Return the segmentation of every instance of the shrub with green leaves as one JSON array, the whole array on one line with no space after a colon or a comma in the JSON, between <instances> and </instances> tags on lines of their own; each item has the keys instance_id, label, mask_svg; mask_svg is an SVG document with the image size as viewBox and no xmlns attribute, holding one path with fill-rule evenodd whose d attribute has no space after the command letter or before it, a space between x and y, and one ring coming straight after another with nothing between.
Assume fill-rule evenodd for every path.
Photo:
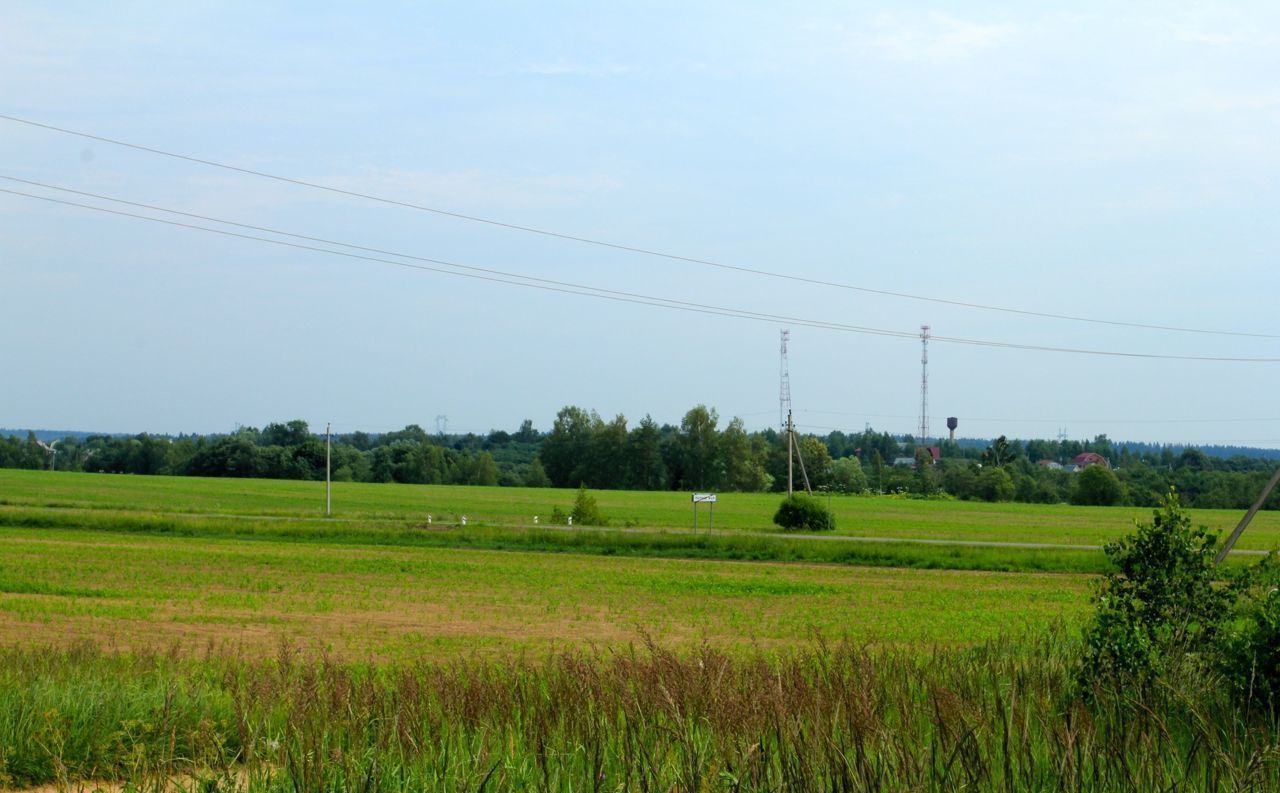
<instances>
[{"instance_id":1,"label":"shrub with green leaves","mask_svg":"<svg viewBox=\"0 0 1280 793\"><path fill-rule=\"evenodd\" d=\"M1176 491L1170 491L1154 514L1152 523L1138 525L1135 532L1107 545L1104 550L1116 569L1105 574L1094 597L1098 609L1087 631L1083 678L1086 685L1119 679L1127 683L1143 684L1161 676L1183 660L1208 661L1234 598L1233 588L1217 585L1214 561L1216 538L1204 527L1193 527L1188 513L1181 505Z\"/></svg>"},{"instance_id":2,"label":"shrub with green leaves","mask_svg":"<svg viewBox=\"0 0 1280 793\"><path fill-rule=\"evenodd\" d=\"M793 531L805 530L814 531L827 531L835 529L834 515L819 500L804 494L796 493L784 500L774 515L774 523L786 530Z\"/></svg>"},{"instance_id":3,"label":"shrub with green leaves","mask_svg":"<svg viewBox=\"0 0 1280 793\"><path fill-rule=\"evenodd\" d=\"M573 520L574 525L591 526L607 526L607 520L602 514L595 498L591 496L584 485L580 485L575 499L575 503L570 513Z\"/></svg>"},{"instance_id":4,"label":"shrub with green leaves","mask_svg":"<svg viewBox=\"0 0 1280 793\"><path fill-rule=\"evenodd\" d=\"M1239 699L1264 703L1274 710L1280 703L1280 559L1274 551L1257 564L1246 570L1235 579L1232 586L1236 596L1232 617L1222 631L1219 652L1219 670L1231 685Z\"/></svg>"}]
</instances>

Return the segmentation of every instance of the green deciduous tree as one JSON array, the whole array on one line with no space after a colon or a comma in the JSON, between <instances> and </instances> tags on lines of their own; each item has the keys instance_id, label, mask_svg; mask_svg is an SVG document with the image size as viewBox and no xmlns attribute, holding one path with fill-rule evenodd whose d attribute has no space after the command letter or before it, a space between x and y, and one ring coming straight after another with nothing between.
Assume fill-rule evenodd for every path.
<instances>
[{"instance_id":1,"label":"green deciduous tree","mask_svg":"<svg viewBox=\"0 0 1280 793\"><path fill-rule=\"evenodd\" d=\"M1002 502L1011 501L1015 494L1015 485L1010 475L1005 469L997 467L986 467L978 474L975 487L976 495L984 500L991 502Z\"/></svg>"},{"instance_id":2,"label":"green deciduous tree","mask_svg":"<svg viewBox=\"0 0 1280 793\"><path fill-rule=\"evenodd\" d=\"M811 487L816 488L827 486L830 482L832 461L826 445L817 437L806 435L798 439L797 445L805 467Z\"/></svg>"},{"instance_id":3,"label":"green deciduous tree","mask_svg":"<svg viewBox=\"0 0 1280 793\"><path fill-rule=\"evenodd\" d=\"M661 445L662 437L661 430L651 416L646 415L630 433L628 437L626 450L627 460L627 475L629 486L644 490L662 490L667 488L667 471L663 458Z\"/></svg>"},{"instance_id":4,"label":"green deciduous tree","mask_svg":"<svg viewBox=\"0 0 1280 793\"><path fill-rule=\"evenodd\" d=\"M1112 471L1101 465L1090 465L1078 473L1076 484L1072 497L1072 503L1080 505L1110 506L1125 503L1125 491L1123 485Z\"/></svg>"},{"instance_id":5,"label":"green deciduous tree","mask_svg":"<svg viewBox=\"0 0 1280 793\"><path fill-rule=\"evenodd\" d=\"M716 427L718 420L717 412L702 405L697 405L686 413L680 426L680 443L683 475L682 486L687 489L706 489L718 486L722 471Z\"/></svg>"},{"instance_id":6,"label":"green deciduous tree","mask_svg":"<svg viewBox=\"0 0 1280 793\"><path fill-rule=\"evenodd\" d=\"M298 446L312 438L307 422L299 419L295 419L286 423L271 423L264 428L259 436L258 443L264 446Z\"/></svg>"},{"instance_id":7,"label":"green deciduous tree","mask_svg":"<svg viewBox=\"0 0 1280 793\"><path fill-rule=\"evenodd\" d=\"M627 486L627 461L626 456L628 437L627 423L625 417L619 413L610 423L599 422L594 425L588 449L587 467L583 473L583 480L592 487L608 489L619 489Z\"/></svg>"},{"instance_id":8,"label":"green deciduous tree","mask_svg":"<svg viewBox=\"0 0 1280 793\"><path fill-rule=\"evenodd\" d=\"M860 463L856 457L850 456L835 461L832 468L832 485L841 492L850 493L861 493L867 489L868 481Z\"/></svg>"},{"instance_id":9,"label":"green deciduous tree","mask_svg":"<svg viewBox=\"0 0 1280 793\"><path fill-rule=\"evenodd\" d=\"M915 449L914 454L915 492L925 496L933 495L939 488L938 475L935 469L933 457L928 448L922 446Z\"/></svg>"},{"instance_id":10,"label":"green deciduous tree","mask_svg":"<svg viewBox=\"0 0 1280 793\"><path fill-rule=\"evenodd\" d=\"M551 482L546 473L539 457L535 457L529 464L528 468L523 477L523 484L527 487L543 488L551 486Z\"/></svg>"},{"instance_id":11,"label":"green deciduous tree","mask_svg":"<svg viewBox=\"0 0 1280 793\"><path fill-rule=\"evenodd\" d=\"M1005 435L1000 435L982 455L981 462L984 467L1002 467L1010 464L1017 458L1017 450L1009 442Z\"/></svg>"},{"instance_id":12,"label":"green deciduous tree","mask_svg":"<svg viewBox=\"0 0 1280 793\"><path fill-rule=\"evenodd\" d=\"M574 406L566 406L558 412L551 432L545 437L540 454L546 473L556 487L575 486L587 480L588 454L594 429L601 421L597 413Z\"/></svg>"},{"instance_id":13,"label":"green deciduous tree","mask_svg":"<svg viewBox=\"0 0 1280 793\"><path fill-rule=\"evenodd\" d=\"M772 482L772 477L765 471L763 454L758 454L751 438L746 431L742 419L734 417L719 438L719 448L720 456L723 461L724 477L723 486L731 490L743 492L762 492L767 490Z\"/></svg>"}]
</instances>

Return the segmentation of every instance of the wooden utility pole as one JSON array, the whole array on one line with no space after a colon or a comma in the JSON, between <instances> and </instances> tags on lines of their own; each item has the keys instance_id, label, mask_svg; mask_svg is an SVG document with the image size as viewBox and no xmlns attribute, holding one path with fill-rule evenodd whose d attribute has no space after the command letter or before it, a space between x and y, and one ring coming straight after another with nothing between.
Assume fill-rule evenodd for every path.
<instances>
[{"instance_id":1,"label":"wooden utility pole","mask_svg":"<svg viewBox=\"0 0 1280 793\"><path fill-rule=\"evenodd\" d=\"M331 424L327 422L326 427L326 517L331 516Z\"/></svg>"},{"instance_id":2,"label":"wooden utility pole","mask_svg":"<svg viewBox=\"0 0 1280 793\"><path fill-rule=\"evenodd\" d=\"M793 495L793 463L795 459L799 460L801 470L806 492L812 496L812 492L804 464L803 457L795 440L794 426L790 411L788 411L787 420L788 450L788 498Z\"/></svg>"},{"instance_id":3,"label":"wooden utility pole","mask_svg":"<svg viewBox=\"0 0 1280 793\"><path fill-rule=\"evenodd\" d=\"M788 411L787 416L788 456L788 486L787 491L789 499L793 494L793 469L794 447L794 433L793 429L791 411Z\"/></svg>"},{"instance_id":4,"label":"wooden utility pole","mask_svg":"<svg viewBox=\"0 0 1280 793\"><path fill-rule=\"evenodd\" d=\"M812 496L813 492L811 488L803 458L803 455L797 442L795 445L796 456L799 463L806 492L808 495Z\"/></svg>"},{"instance_id":5,"label":"wooden utility pole","mask_svg":"<svg viewBox=\"0 0 1280 793\"><path fill-rule=\"evenodd\" d=\"M1261 508L1280 480L1280 467L1275 472L1257 499L1228 538L1215 558L1215 565L1220 565L1234 546L1255 515Z\"/></svg>"}]
</instances>

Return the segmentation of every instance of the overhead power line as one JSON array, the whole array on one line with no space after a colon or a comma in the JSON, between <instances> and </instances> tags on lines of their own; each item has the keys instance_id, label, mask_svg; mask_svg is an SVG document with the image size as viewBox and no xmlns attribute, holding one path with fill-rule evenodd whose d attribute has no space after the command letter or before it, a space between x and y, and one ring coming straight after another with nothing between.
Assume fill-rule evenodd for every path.
<instances>
[{"instance_id":1,"label":"overhead power line","mask_svg":"<svg viewBox=\"0 0 1280 793\"><path fill-rule=\"evenodd\" d=\"M99 196L103 199L225 225L348 248L344 251L210 227L1 188L0 193L187 229L308 251L515 286L712 315L862 334L915 339L916 333L853 325L809 318L773 314L692 302L552 280L414 255L385 251L206 216ZM932 335L934 341L994 348L1138 359L1250 363L1280 363L1280 358L1189 355L1082 349ZM350 250L377 252L376 256ZM26 181L10 177L2 177L14 181Z\"/></svg>"},{"instance_id":2,"label":"overhead power line","mask_svg":"<svg viewBox=\"0 0 1280 793\"><path fill-rule=\"evenodd\" d=\"M1106 424L1115 423L1138 424L1225 423L1253 423L1280 422L1280 417L1260 418L1186 418L1158 419L1144 418L1140 419L1118 418L1027 418L1005 417L984 417L962 416L962 421L1024 423L1079 424ZM845 416L861 418L877 418L908 419L916 417L904 414L878 414L847 411L802 410L796 412L819 415Z\"/></svg>"},{"instance_id":3,"label":"overhead power line","mask_svg":"<svg viewBox=\"0 0 1280 793\"><path fill-rule=\"evenodd\" d=\"M1185 333L1273 339L1280 338L1280 334L1220 330L1104 319L994 305L914 294L784 273L677 254L493 219L337 187L193 156L0 113L0 119L16 123L152 154L307 188L490 226L631 253L764 277L883 296L1024 316L1129 328Z\"/></svg>"}]
</instances>

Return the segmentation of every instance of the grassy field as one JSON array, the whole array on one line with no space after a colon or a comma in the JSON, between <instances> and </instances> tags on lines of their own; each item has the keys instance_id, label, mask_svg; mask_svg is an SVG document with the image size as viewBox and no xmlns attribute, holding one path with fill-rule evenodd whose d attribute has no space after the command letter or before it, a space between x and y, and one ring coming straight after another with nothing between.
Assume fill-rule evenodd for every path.
<instances>
[{"instance_id":1,"label":"grassy field","mask_svg":"<svg viewBox=\"0 0 1280 793\"><path fill-rule=\"evenodd\" d=\"M302 790L1034 790L1275 789L1280 780L1280 740L1267 716L1236 708L1215 677L1178 679L1137 703L1127 691L1083 693L1074 683L1091 583L1105 560L1097 550L954 546L771 537L775 495L725 495L717 511L719 534L689 535L687 494L596 493L619 530L567 532L530 526L532 515L570 506L572 491L338 484L333 518L321 517L323 485L315 483L106 476L0 471L0 787L45 784L67 791L86 779L127 780L133 789L281 791ZM1147 511L836 497L833 501L845 536L1091 545L1118 535ZM1280 535L1275 517L1266 513L1246 538L1249 547L1268 548ZM1223 530L1239 518L1234 513L1197 512L1195 520Z\"/></svg>"},{"instance_id":2,"label":"grassy field","mask_svg":"<svg viewBox=\"0 0 1280 793\"><path fill-rule=\"evenodd\" d=\"M38 634L66 643L85 637L117 647L244 645L257 654L285 639L347 657L394 658L420 654L620 644L650 635L671 646L785 647L819 636L898 645L966 644L1055 620L1074 621L1087 603L1088 576L1077 574L1011 574L980 569L1035 569L1088 571L1095 569L1100 553L989 549L773 538L747 528L709 536L644 530L608 533L537 530L502 524L536 501L567 502L570 492L362 485L339 486L337 497L352 503L331 519L298 517L322 488L313 483L78 475L0 471L0 643ZM413 512L413 501L439 498L476 517L467 528L425 527L425 511ZM601 493L602 501L616 509L655 502L653 516L671 518L680 494ZM745 496L734 513L746 523L745 503L765 509L775 496ZM884 500L887 509L920 505Z\"/></svg>"},{"instance_id":3,"label":"grassy field","mask_svg":"<svg viewBox=\"0 0 1280 793\"><path fill-rule=\"evenodd\" d=\"M1098 545L1132 529L1135 520L1149 520L1151 510L1132 507L1089 507L916 500L876 497L835 496L829 500L837 518L837 534L864 537ZM73 507L140 512L289 517L322 517L325 485L315 482L123 476L0 470L0 505L35 507ZM333 484L334 514L338 519L424 523L430 513L435 522L456 523L461 515L468 515L469 525L530 526L536 514L545 522L555 506L568 511L575 494L570 490L351 483ZM604 514L614 525L686 530L692 526L692 512L687 493L616 491L593 491ZM716 506L715 525L718 529L766 532L778 530L770 521L779 499L776 494L723 494ZM1280 546L1280 513L1260 512L1237 547L1267 551ZM1194 521L1226 534L1242 516L1233 510L1192 510ZM705 527L705 508L700 517Z\"/></svg>"},{"instance_id":4,"label":"grassy field","mask_svg":"<svg viewBox=\"0 0 1280 793\"><path fill-rule=\"evenodd\" d=\"M972 643L1059 619L1074 623L1088 602L1085 576L1018 574L624 558L423 548L388 548L102 534L93 532L0 529L0 645L36 636L66 644L83 639L125 649L176 645L188 651L241 646L254 655L271 654L283 639L343 657L389 659L493 650L547 650L557 646L619 646L651 636L670 647L689 647L705 641L719 647L774 648L799 645L818 635L864 642L920 645Z\"/></svg>"}]
</instances>

